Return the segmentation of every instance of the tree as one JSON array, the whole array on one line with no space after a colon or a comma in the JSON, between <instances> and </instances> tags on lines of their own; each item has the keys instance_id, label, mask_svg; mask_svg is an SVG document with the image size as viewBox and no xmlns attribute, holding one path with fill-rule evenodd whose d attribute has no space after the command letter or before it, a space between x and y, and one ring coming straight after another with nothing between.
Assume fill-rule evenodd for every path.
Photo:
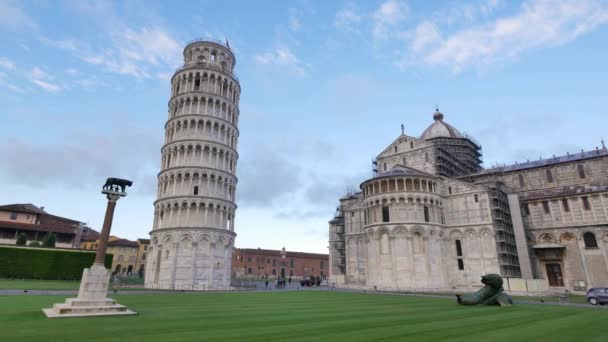
<instances>
[{"instance_id":1,"label":"tree","mask_svg":"<svg viewBox=\"0 0 608 342\"><path fill-rule=\"evenodd\" d=\"M27 235L23 232L22 232L17 235L16 244L18 246L25 246L27 242Z\"/></svg>"},{"instance_id":2,"label":"tree","mask_svg":"<svg viewBox=\"0 0 608 342\"><path fill-rule=\"evenodd\" d=\"M30 242L29 246L32 247L40 247L41 245L39 241L33 241L31 242Z\"/></svg>"},{"instance_id":3,"label":"tree","mask_svg":"<svg viewBox=\"0 0 608 342\"><path fill-rule=\"evenodd\" d=\"M55 246L56 238L54 233L49 232L45 236L43 240L43 246L45 247L49 247L54 248Z\"/></svg>"}]
</instances>

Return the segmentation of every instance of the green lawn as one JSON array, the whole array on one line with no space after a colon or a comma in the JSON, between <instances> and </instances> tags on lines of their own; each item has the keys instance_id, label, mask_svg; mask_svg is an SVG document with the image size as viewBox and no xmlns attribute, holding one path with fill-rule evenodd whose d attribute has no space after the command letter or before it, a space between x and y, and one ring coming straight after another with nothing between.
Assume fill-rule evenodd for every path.
<instances>
[{"instance_id":1,"label":"green lawn","mask_svg":"<svg viewBox=\"0 0 608 342\"><path fill-rule=\"evenodd\" d=\"M402 296L319 291L273 292L140 295L114 296L121 303L138 312L138 316L55 319L47 319L40 309L65 300L62 296L0 296L0 322L2 326L2 341L146 341L348 341L392 340L507 341L605 341L608 334L608 310L600 309L534 305L515 305L511 307L461 307L453 300Z\"/></svg>"}]
</instances>

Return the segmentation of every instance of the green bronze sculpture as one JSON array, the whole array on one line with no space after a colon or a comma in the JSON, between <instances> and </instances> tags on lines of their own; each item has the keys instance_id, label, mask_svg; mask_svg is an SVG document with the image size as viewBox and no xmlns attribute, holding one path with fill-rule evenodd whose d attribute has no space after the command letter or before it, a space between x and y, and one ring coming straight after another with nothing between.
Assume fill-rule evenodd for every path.
<instances>
[{"instance_id":1,"label":"green bronze sculpture","mask_svg":"<svg viewBox=\"0 0 608 342\"><path fill-rule=\"evenodd\" d=\"M480 304L485 305L493 305L508 306L512 304L512 298L504 292L503 286L503 281L500 275L496 274L489 274L482 277L481 281L485 286L476 292L457 296L458 303L464 305L476 305Z\"/></svg>"}]
</instances>

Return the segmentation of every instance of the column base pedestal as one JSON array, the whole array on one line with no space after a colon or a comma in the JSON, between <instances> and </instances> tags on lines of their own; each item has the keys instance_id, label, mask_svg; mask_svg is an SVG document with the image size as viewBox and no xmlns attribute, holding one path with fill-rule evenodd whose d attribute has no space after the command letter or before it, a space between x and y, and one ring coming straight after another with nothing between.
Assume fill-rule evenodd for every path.
<instances>
[{"instance_id":1,"label":"column base pedestal","mask_svg":"<svg viewBox=\"0 0 608 342\"><path fill-rule=\"evenodd\" d=\"M42 309L42 310L48 318L73 317L105 316L114 315L133 315L137 313L127 309L127 307L117 303L114 299L106 298L108 286L110 279L110 271L99 265L95 265L89 269L84 269L81 284L77 298L68 298L65 303L54 304L52 308Z\"/></svg>"}]
</instances>

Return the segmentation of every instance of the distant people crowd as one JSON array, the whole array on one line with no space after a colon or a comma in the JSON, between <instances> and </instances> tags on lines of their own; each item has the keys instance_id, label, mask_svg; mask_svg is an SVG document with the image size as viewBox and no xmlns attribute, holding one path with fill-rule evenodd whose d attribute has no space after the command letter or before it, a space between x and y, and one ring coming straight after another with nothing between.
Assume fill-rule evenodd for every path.
<instances>
[{"instance_id":1,"label":"distant people crowd","mask_svg":"<svg viewBox=\"0 0 608 342\"><path fill-rule=\"evenodd\" d=\"M286 284L291 284L292 279L291 277L287 278L286 278L283 276L278 276L275 281L275 288L285 288ZM266 276L265 279L265 288L268 289L269 281L268 276Z\"/></svg>"}]
</instances>

